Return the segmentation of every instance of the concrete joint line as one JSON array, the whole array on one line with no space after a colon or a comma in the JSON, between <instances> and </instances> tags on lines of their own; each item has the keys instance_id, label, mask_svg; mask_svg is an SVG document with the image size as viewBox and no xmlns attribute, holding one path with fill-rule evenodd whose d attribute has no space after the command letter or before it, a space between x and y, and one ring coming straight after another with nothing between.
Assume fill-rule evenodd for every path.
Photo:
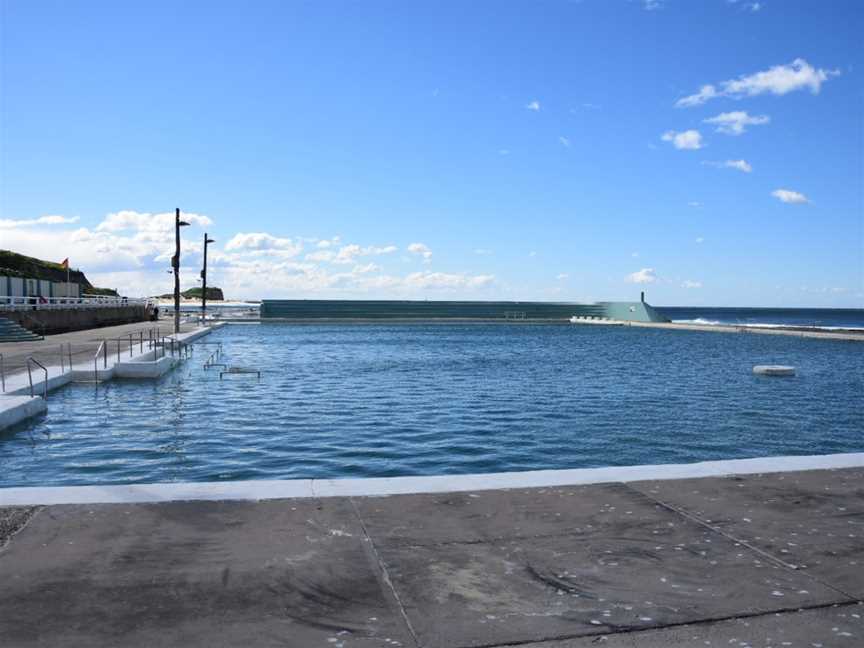
<instances>
[{"instance_id":1,"label":"concrete joint line","mask_svg":"<svg viewBox=\"0 0 864 648\"><path fill-rule=\"evenodd\" d=\"M746 613L701 619L692 621L666 624L654 626L577 635L568 634L540 639L521 640L512 642L476 645L470 648L501 648L520 647L529 648L553 641L564 641L572 639L589 639L593 637L597 639L614 635L636 635L681 627L703 626L732 620L749 619L779 615L794 614L800 612L838 607L849 607L862 605L862 601L855 600L840 602L826 603L809 606L798 606L762 612Z\"/></svg>"},{"instance_id":2,"label":"concrete joint line","mask_svg":"<svg viewBox=\"0 0 864 648\"><path fill-rule=\"evenodd\" d=\"M789 563L774 555L713 525L699 517L656 498L650 494L636 488L629 484L624 484L629 490L647 497L658 505L680 516L690 520L762 556L771 562L781 567L802 573L812 580L844 596L850 601L858 601L857 597L845 591L830 583L826 582L799 566Z\"/></svg>"},{"instance_id":3,"label":"concrete joint line","mask_svg":"<svg viewBox=\"0 0 864 648\"><path fill-rule=\"evenodd\" d=\"M420 644L416 633L413 627L402 602L390 578L385 564L379 553L362 517L354 501L354 498L348 498L353 511L357 518L362 530L369 550L377 565L383 581L386 586L389 590L398 607L400 614L409 632L415 647L419 648Z\"/></svg>"}]
</instances>

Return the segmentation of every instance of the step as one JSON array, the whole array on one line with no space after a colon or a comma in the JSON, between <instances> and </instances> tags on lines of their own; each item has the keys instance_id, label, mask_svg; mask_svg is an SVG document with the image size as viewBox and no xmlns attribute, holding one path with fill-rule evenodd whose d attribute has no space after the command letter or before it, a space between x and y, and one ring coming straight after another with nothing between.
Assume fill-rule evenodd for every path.
<instances>
[{"instance_id":1,"label":"step","mask_svg":"<svg viewBox=\"0 0 864 648\"><path fill-rule=\"evenodd\" d=\"M0 342L8 342L35 341L44 339L44 336L34 332L6 318L0 317Z\"/></svg>"}]
</instances>

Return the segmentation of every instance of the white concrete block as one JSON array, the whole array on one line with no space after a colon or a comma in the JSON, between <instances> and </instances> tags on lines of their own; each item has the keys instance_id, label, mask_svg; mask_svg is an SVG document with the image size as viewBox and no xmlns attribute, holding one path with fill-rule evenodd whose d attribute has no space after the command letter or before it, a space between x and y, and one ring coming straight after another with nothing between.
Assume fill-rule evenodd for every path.
<instances>
[{"instance_id":1,"label":"white concrete block","mask_svg":"<svg viewBox=\"0 0 864 648\"><path fill-rule=\"evenodd\" d=\"M36 415L46 411L47 407L46 401L40 396L33 397L18 395L2 395L0 398L0 430L11 426L25 419Z\"/></svg>"}]
</instances>

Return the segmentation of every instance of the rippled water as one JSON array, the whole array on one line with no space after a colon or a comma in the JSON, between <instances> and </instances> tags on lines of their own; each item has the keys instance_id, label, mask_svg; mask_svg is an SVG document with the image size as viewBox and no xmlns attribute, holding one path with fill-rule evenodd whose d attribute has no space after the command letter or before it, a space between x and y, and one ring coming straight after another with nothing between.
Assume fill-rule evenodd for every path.
<instances>
[{"instance_id":1,"label":"rippled water","mask_svg":"<svg viewBox=\"0 0 864 648\"><path fill-rule=\"evenodd\" d=\"M677 462L772 455L864 451L864 344L751 334L729 334L565 325L267 325L228 326L204 340L224 342L226 363L262 368L260 383L253 376L229 376L220 382L217 371L203 371L202 364L212 347L197 347L194 359L159 381L113 381L96 389L91 385L71 385L51 394L47 416L0 434L0 486L445 474ZM796 378L768 378L751 375L753 364L787 363L800 368Z\"/></svg>"}]
</instances>

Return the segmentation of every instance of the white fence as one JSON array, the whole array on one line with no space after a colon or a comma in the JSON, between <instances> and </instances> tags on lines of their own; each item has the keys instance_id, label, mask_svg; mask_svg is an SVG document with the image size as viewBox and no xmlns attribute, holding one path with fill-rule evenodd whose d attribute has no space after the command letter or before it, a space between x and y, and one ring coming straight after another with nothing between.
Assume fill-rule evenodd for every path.
<instances>
[{"instance_id":1,"label":"white fence","mask_svg":"<svg viewBox=\"0 0 864 648\"><path fill-rule=\"evenodd\" d=\"M141 306L146 306L152 303L150 299L137 299L122 297L95 295L84 295L80 297L64 297L18 296L0 295L0 311L31 310L48 310L81 309L103 308L136 305Z\"/></svg>"}]
</instances>

